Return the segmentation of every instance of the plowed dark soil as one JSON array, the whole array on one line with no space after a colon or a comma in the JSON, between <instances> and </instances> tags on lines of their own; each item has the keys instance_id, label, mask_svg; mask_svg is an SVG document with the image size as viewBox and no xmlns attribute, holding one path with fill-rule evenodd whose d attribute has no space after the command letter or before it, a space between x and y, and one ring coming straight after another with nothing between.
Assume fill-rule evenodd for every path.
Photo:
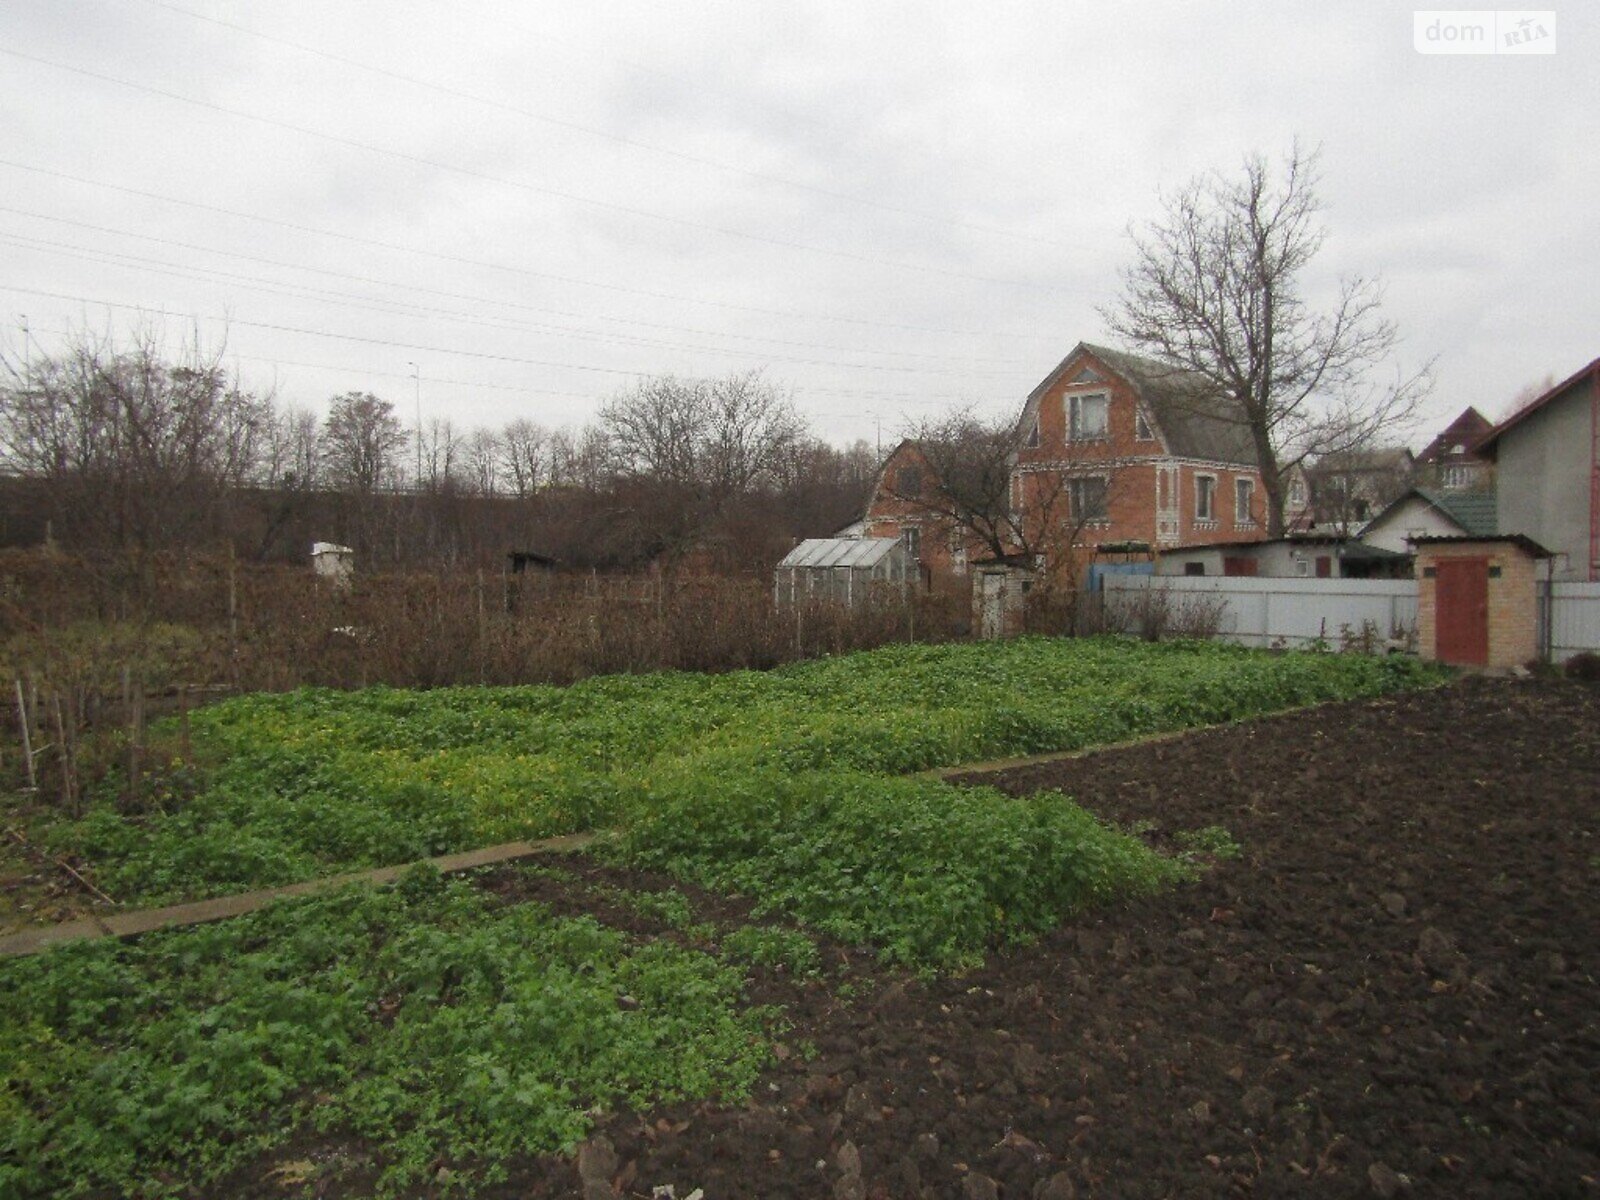
<instances>
[{"instance_id":1,"label":"plowed dark soil","mask_svg":"<svg viewBox=\"0 0 1600 1200\"><path fill-rule=\"evenodd\" d=\"M925 984L850 970L858 995L841 1001L838 986L789 988L795 1043L814 1042L818 1057L790 1056L741 1107L698 1106L608 1120L579 1160L523 1163L505 1196L645 1196L670 1183L677 1197L946 1197L1463 1196L1598 1197L1600 1186L1600 690L1582 685L1482 679L1377 703L1337 705L985 778L1015 793L1061 787L1108 820L1151 823L1146 836L1169 843L1177 832L1222 825L1243 849L1190 886L1119 909L1096 912L968 977Z\"/></svg>"}]
</instances>

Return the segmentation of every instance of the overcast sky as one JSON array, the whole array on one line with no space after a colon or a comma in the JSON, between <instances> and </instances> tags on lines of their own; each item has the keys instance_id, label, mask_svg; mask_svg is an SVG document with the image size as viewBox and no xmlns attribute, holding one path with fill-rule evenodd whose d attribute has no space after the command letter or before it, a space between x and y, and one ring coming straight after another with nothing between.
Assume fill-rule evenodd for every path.
<instances>
[{"instance_id":1,"label":"overcast sky","mask_svg":"<svg viewBox=\"0 0 1600 1200\"><path fill-rule=\"evenodd\" d=\"M418 364L422 413L468 426L528 417L550 426L580 424L640 374L716 375L760 366L831 441L893 436L910 420L968 401L1007 415L1076 342L1106 338L1096 308L1115 299L1130 227L1158 215L1160 194L1211 168L1233 172L1246 152L1321 146L1327 240L1312 287L1353 272L1382 274L1408 366L1437 355L1437 385L1422 435L1470 403L1495 417L1519 389L1600 356L1600 77L1592 3L1558 8L1555 56L1420 56L1413 47L1412 6L1389 3L1104 3L642 2L634 0L7 0L0 8L0 346L46 354L72 329L123 332L142 322L226 346L245 380L314 410L340 391L371 390L413 417Z\"/></svg>"}]
</instances>

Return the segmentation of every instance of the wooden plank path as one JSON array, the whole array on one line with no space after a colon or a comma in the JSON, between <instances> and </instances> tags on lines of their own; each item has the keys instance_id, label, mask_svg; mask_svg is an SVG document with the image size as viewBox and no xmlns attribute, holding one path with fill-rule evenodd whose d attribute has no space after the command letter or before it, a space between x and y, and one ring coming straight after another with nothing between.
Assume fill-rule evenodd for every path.
<instances>
[{"instance_id":1,"label":"wooden plank path","mask_svg":"<svg viewBox=\"0 0 1600 1200\"><path fill-rule=\"evenodd\" d=\"M529 842L519 841L397 865L354 872L276 887L183 904L90 917L26 929L0 938L0 956L26 956L60 943L106 937L124 938L163 929L216 921L256 911L280 899L310 895L359 882L382 884L392 882L416 865L430 865L445 873L467 870L536 855L582 850L595 839L591 832Z\"/></svg>"}]
</instances>

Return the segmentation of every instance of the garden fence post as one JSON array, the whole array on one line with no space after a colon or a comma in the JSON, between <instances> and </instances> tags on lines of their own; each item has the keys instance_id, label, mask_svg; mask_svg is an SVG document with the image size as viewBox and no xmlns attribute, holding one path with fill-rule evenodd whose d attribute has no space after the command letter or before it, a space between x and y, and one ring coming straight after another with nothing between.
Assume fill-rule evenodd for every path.
<instances>
[{"instance_id":1,"label":"garden fence post","mask_svg":"<svg viewBox=\"0 0 1600 1200\"><path fill-rule=\"evenodd\" d=\"M15 691L27 777L30 790L37 790L37 781L28 710L26 706L21 679L17 677L15 681Z\"/></svg>"}]
</instances>

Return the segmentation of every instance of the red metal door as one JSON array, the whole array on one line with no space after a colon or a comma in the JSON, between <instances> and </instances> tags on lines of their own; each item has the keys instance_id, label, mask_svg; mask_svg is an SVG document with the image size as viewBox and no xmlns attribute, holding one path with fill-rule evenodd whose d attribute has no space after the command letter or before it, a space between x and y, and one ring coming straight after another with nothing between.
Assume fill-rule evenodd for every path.
<instances>
[{"instance_id":1,"label":"red metal door","mask_svg":"<svg viewBox=\"0 0 1600 1200\"><path fill-rule=\"evenodd\" d=\"M1486 665L1488 657L1488 565L1487 558L1440 558L1436 564L1435 593L1436 615L1436 656L1442 662L1459 665Z\"/></svg>"}]
</instances>

